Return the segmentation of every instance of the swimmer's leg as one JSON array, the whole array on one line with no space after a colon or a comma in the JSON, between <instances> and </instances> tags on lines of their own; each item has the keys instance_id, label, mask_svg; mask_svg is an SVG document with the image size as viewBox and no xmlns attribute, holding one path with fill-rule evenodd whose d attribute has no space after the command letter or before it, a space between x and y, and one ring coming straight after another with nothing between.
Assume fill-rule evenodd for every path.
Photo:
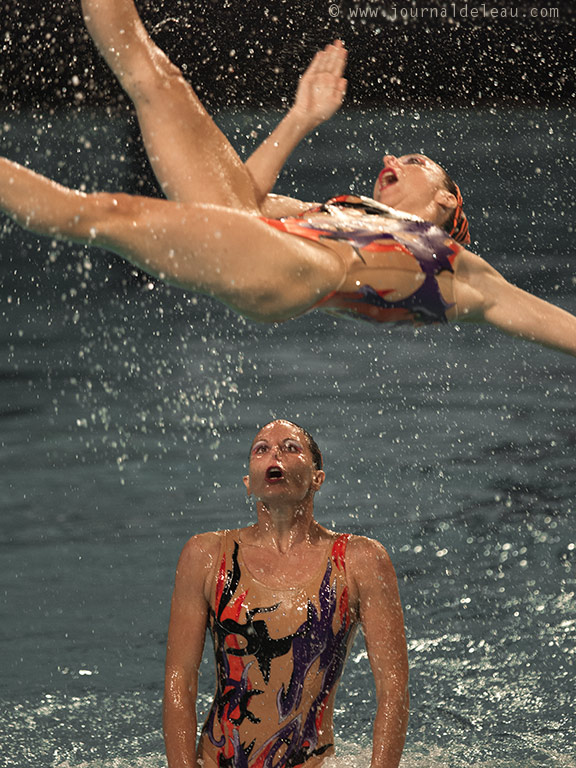
<instances>
[{"instance_id":1,"label":"swimmer's leg","mask_svg":"<svg viewBox=\"0 0 576 768\"><path fill-rule=\"evenodd\" d=\"M159 183L168 198L179 202L201 202L253 210L257 209L256 194L252 178L233 148L205 110L200 101L181 73L151 39L138 15L133 0L82 0L82 7L87 28L103 56L135 105L146 150Z\"/></svg>"},{"instance_id":2,"label":"swimmer's leg","mask_svg":"<svg viewBox=\"0 0 576 768\"><path fill-rule=\"evenodd\" d=\"M0 208L10 215L22 226L37 233L102 247L119 254L135 265L180 287L213 296L247 317L262 321L281 321L305 312L331 291L338 288L344 277L344 259L331 248L276 230L251 213L209 205L183 204L165 200L105 193L92 195L73 191L8 160L0 158Z\"/></svg>"}]
</instances>

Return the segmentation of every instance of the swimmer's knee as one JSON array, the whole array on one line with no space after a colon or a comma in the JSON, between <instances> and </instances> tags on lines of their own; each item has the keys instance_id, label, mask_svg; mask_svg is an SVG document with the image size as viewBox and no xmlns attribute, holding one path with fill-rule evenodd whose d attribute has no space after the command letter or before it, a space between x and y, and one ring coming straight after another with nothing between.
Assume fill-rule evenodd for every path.
<instances>
[{"instance_id":1,"label":"swimmer's knee","mask_svg":"<svg viewBox=\"0 0 576 768\"><path fill-rule=\"evenodd\" d=\"M169 91L172 99L180 90L184 91L188 86L181 72L162 51L157 50L152 58L143 62L125 77L125 85L128 91L136 101L154 101L156 96Z\"/></svg>"},{"instance_id":2,"label":"swimmer's knee","mask_svg":"<svg viewBox=\"0 0 576 768\"><path fill-rule=\"evenodd\" d=\"M85 242L98 244L107 242L110 238L115 239L115 235L138 217L141 207L137 203L137 199L127 194L99 193L93 193L85 196L75 215L68 225L67 235Z\"/></svg>"}]
</instances>

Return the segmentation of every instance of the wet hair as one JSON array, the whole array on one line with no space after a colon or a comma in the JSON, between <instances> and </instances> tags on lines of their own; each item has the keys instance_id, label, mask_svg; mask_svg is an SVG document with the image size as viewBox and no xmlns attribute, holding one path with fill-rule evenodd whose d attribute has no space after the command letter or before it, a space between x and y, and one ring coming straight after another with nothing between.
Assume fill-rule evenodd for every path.
<instances>
[{"instance_id":1,"label":"wet hair","mask_svg":"<svg viewBox=\"0 0 576 768\"><path fill-rule=\"evenodd\" d=\"M443 227L455 241L465 244L470 244L470 238L468 221L463 209L463 202L461 193L459 187L452 179L444 169L442 169L445 189L456 198L457 203L455 207L449 211L448 217L443 226Z\"/></svg>"},{"instance_id":2,"label":"wet hair","mask_svg":"<svg viewBox=\"0 0 576 768\"><path fill-rule=\"evenodd\" d=\"M278 421L282 421L292 425L301 431L304 435L307 441L313 460L316 470L323 470L323 457L318 445L312 436L305 428L298 424L287 419L274 419L271 423Z\"/></svg>"},{"instance_id":3,"label":"wet hair","mask_svg":"<svg viewBox=\"0 0 576 768\"><path fill-rule=\"evenodd\" d=\"M311 452L315 467L318 471L323 469L323 457L318 445L315 440L312 436L306 429L299 425L293 422L289 421L289 423L301 430L305 436L307 440L309 448Z\"/></svg>"}]
</instances>

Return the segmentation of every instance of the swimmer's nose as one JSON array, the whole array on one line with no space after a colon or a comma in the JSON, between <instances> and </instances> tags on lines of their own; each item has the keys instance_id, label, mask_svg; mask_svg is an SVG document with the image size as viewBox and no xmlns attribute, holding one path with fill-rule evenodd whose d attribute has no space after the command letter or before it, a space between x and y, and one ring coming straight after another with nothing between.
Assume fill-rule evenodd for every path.
<instances>
[{"instance_id":1,"label":"swimmer's nose","mask_svg":"<svg viewBox=\"0 0 576 768\"><path fill-rule=\"evenodd\" d=\"M396 157L392 155L385 155L383 158L383 163L384 167L394 167L397 163L398 162Z\"/></svg>"}]
</instances>

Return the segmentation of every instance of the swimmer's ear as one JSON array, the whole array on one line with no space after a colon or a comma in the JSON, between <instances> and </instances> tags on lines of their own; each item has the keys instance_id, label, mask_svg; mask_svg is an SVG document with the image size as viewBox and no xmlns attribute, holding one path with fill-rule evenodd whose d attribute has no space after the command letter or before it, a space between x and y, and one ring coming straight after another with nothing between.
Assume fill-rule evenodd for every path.
<instances>
[{"instance_id":1,"label":"swimmer's ear","mask_svg":"<svg viewBox=\"0 0 576 768\"><path fill-rule=\"evenodd\" d=\"M450 210L455 208L457 204L457 200L454 194L450 193L447 189L441 188L443 189L438 189L435 195L435 202L447 210Z\"/></svg>"},{"instance_id":2,"label":"swimmer's ear","mask_svg":"<svg viewBox=\"0 0 576 768\"><path fill-rule=\"evenodd\" d=\"M312 488L315 492L319 490L325 479L325 472L322 470L317 470L314 475L312 482Z\"/></svg>"},{"instance_id":3,"label":"swimmer's ear","mask_svg":"<svg viewBox=\"0 0 576 768\"><path fill-rule=\"evenodd\" d=\"M250 481L249 475L247 475L243 477L243 481L247 491L247 496L251 496Z\"/></svg>"}]
</instances>

